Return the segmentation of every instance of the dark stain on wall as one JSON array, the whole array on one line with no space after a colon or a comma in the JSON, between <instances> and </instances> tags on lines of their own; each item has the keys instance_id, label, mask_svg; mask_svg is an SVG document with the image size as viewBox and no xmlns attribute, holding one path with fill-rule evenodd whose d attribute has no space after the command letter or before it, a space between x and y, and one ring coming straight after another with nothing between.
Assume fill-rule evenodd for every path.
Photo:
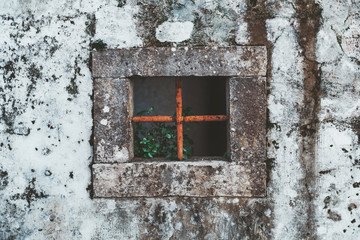
<instances>
[{"instance_id":1,"label":"dark stain on wall","mask_svg":"<svg viewBox=\"0 0 360 240\"><path fill-rule=\"evenodd\" d=\"M139 5L140 9L139 13L134 16L138 19L137 28L137 32L141 33L141 37L143 38L144 42L144 46L171 46L171 43L162 43L156 39L156 29L159 25L168 20L168 14L170 11L171 3L164 1L163 5L160 5L147 1L142 0L137 3Z\"/></svg>"},{"instance_id":2,"label":"dark stain on wall","mask_svg":"<svg viewBox=\"0 0 360 240\"><path fill-rule=\"evenodd\" d=\"M126 0L116 0L118 1L118 5L117 6L121 8L122 7L126 4Z\"/></svg>"},{"instance_id":3,"label":"dark stain on wall","mask_svg":"<svg viewBox=\"0 0 360 240\"><path fill-rule=\"evenodd\" d=\"M334 169L328 169L330 170L319 171L319 174L322 175L331 173Z\"/></svg>"},{"instance_id":4,"label":"dark stain on wall","mask_svg":"<svg viewBox=\"0 0 360 240\"><path fill-rule=\"evenodd\" d=\"M166 235L171 239L193 239L197 240L208 239L271 239L270 221L273 217L272 212L266 213L270 210L267 205L267 201L229 198L221 202L211 198L201 198L184 197L180 198L176 198L166 199L174 203L174 207L169 208L169 204L160 199L152 201L141 200L135 213L140 219L144 219L141 229L148 229L141 239L164 239ZM121 220L126 222L126 219Z\"/></svg>"},{"instance_id":5,"label":"dark stain on wall","mask_svg":"<svg viewBox=\"0 0 360 240\"><path fill-rule=\"evenodd\" d=\"M36 80L41 79L42 75L40 70L33 62L28 69L28 76L31 82L28 86L27 89L27 97L29 97L35 88L36 86Z\"/></svg>"},{"instance_id":6,"label":"dark stain on wall","mask_svg":"<svg viewBox=\"0 0 360 240\"><path fill-rule=\"evenodd\" d=\"M15 70L14 63L15 62L11 61L6 62L6 63L4 67L4 72L3 74L5 86L4 85L5 90L7 88L10 90L12 90L12 85L10 84L15 77Z\"/></svg>"},{"instance_id":7,"label":"dark stain on wall","mask_svg":"<svg viewBox=\"0 0 360 240\"><path fill-rule=\"evenodd\" d=\"M87 21L85 22L86 28L85 32L88 34L92 37L94 37L96 32L96 18L95 14L87 14Z\"/></svg>"},{"instance_id":8,"label":"dark stain on wall","mask_svg":"<svg viewBox=\"0 0 360 240\"><path fill-rule=\"evenodd\" d=\"M37 190L35 185L36 179L37 178L33 177L26 188L25 188L24 192L20 194L20 193L15 194L10 197L11 200L17 200L19 199L26 200L28 204L29 209L30 207L32 202L42 198L47 198L48 196L45 192Z\"/></svg>"},{"instance_id":9,"label":"dark stain on wall","mask_svg":"<svg viewBox=\"0 0 360 240\"><path fill-rule=\"evenodd\" d=\"M304 78L303 82L304 88L304 100L300 112L300 132L302 137L300 141L301 157L300 161L306 173L302 185L304 189L300 194L299 198L300 202L304 203L306 208L307 221L303 224L300 220L297 224L299 239L311 239L315 238L316 231L313 229L316 225L313 220L315 210L312 201L314 197L313 190L315 174L314 170L316 139L319 125L318 114L320 109L321 87L321 70L316 60L315 51L316 37L320 26L321 14L321 9L317 3L313 0L298 0L296 3L296 16L299 20L299 28L297 32L299 44L302 51L303 61ZM248 30L251 40L250 44L262 44L267 46L268 54L268 62L267 81L269 87L271 76L271 59L273 46L267 39L266 20L273 18L273 14L270 9L273 7L278 8L277 3L273 6L267 6L264 0L249 0L247 14L245 18L248 24ZM271 170L274 165L275 160L269 161L267 161L268 185L271 180L270 178ZM272 124L268 117L267 130L277 127L276 124ZM273 146L276 150L279 146L271 142L269 146ZM337 217L333 214L332 216Z\"/></svg>"},{"instance_id":10,"label":"dark stain on wall","mask_svg":"<svg viewBox=\"0 0 360 240\"><path fill-rule=\"evenodd\" d=\"M358 207L357 206L355 203L350 203L348 206L348 209L350 212Z\"/></svg>"},{"instance_id":11,"label":"dark stain on wall","mask_svg":"<svg viewBox=\"0 0 360 240\"><path fill-rule=\"evenodd\" d=\"M161 225L162 225L166 224L167 218L169 214L172 214L163 208L165 207L160 203L157 203L154 208L153 212L152 213L150 212L152 219L151 223L152 227L147 229L150 229L152 237L153 236L159 238L161 238Z\"/></svg>"},{"instance_id":12,"label":"dark stain on wall","mask_svg":"<svg viewBox=\"0 0 360 240\"><path fill-rule=\"evenodd\" d=\"M245 19L248 25L248 31L250 39L250 45L265 45L267 49L267 71L266 75L267 79L267 96L269 96L270 91L269 89L271 77L271 60L273 48L273 45L267 38L266 20L273 18L273 13L267 8L265 0L248 0L248 9L246 14ZM271 171L275 163L275 159L267 159L266 163L267 167L267 186L270 180ZM266 119L267 133L273 128L280 130L278 126L270 122L268 108L267 110ZM276 141L274 145L276 146Z\"/></svg>"},{"instance_id":13,"label":"dark stain on wall","mask_svg":"<svg viewBox=\"0 0 360 240\"><path fill-rule=\"evenodd\" d=\"M353 131L357 134L358 140L358 144L360 144L360 120L358 118L354 118L351 122L351 124Z\"/></svg>"},{"instance_id":14,"label":"dark stain on wall","mask_svg":"<svg viewBox=\"0 0 360 240\"><path fill-rule=\"evenodd\" d=\"M14 120L17 114L17 109L15 106L15 99L11 98L6 101L6 99L7 99L5 94L1 94L2 99L8 103L8 104L12 104L12 111L8 111L5 104L1 105L2 114L1 118L8 127L12 128ZM16 70L13 61L7 61L4 67L4 71L3 76L4 86L0 88L1 92L2 92L7 89L10 91L13 89L13 84L12 82L15 77L15 72Z\"/></svg>"},{"instance_id":15,"label":"dark stain on wall","mask_svg":"<svg viewBox=\"0 0 360 240\"><path fill-rule=\"evenodd\" d=\"M0 190L1 190L5 189L9 182L8 179L8 172L6 171L0 170Z\"/></svg>"},{"instance_id":16,"label":"dark stain on wall","mask_svg":"<svg viewBox=\"0 0 360 240\"><path fill-rule=\"evenodd\" d=\"M30 129L24 126L24 122L19 122L16 127L14 124L16 117L24 112L24 106L25 104L16 99L14 95L10 94L17 83L16 80L16 72L20 70L16 67L16 63L20 61L25 61L26 63L26 58L22 55L20 59L17 55L12 61L7 61L3 68L2 66L4 72L3 77L3 84L0 88L0 98L2 98L3 102L1 105L1 116L0 120L4 122L7 128L6 128L5 132L9 134L23 135L26 136L30 134ZM28 69L28 75L31 81L31 82L27 87L27 96L28 98L35 87L36 81L41 75L40 70L32 63ZM27 97L26 101L29 101Z\"/></svg>"},{"instance_id":17,"label":"dark stain on wall","mask_svg":"<svg viewBox=\"0 0 360 240\"><path fill-rule=\"evenodd\" d=\"M342 219L340 214L336 213L337 212L331 211L329 208L328 212L328 216L327 218L332 220L335 221L340 221Z\"/></svg>"},{"instance_id":18,"label":"dark stain on wall","mask_svg":"<svg viewBox=\"0 0 360 240\"><path fill-rule=\"evenodd\" d=\"M315 207L313 201L315 194L315 167L317 138L319 127L319 121L318 116L320 108L321 92L321 69L316 59L316 47L317 35L321 22L321 16L322 10L315 0L296 0L296 16L299 22L299 26L297 30L297 37L301 50L301 54L303 58L303 71L304 75L303 82L303 102L299 113L300 117L300 125L299 129L302 137L299 142L300 156L300 162L305 173L303 180L303 190L299 192L299 196L304 204L304 214L306 214L307 219L305 223L299 220L297 225L299 238L304 239L312 239L316 238ZM340 218L334 213L328 215L332 219L338 219Z\"/></svg>"},{"instance_id":19,"label":"dark stain on wall","mask_svg":"<svg viewBox=\"0 0 360 240\"><path fill-rule=\"evenodd\" d=\"M89 194L91 200L92 199L94 198L94 189L93 182L91 179L90 182L87 187L86 190ZM94 157L92 157L92 161L91 162L88 166L90 170L91 178L92 180L93 178L93 168L92 168L94 161ZM72 178L73 178L73 174L72 173L74 172L70 172L69 177Z\"/></svg>"},{"instance_id":20,"label":"dark stain on wall","mask_svg":"<svg viewBox=\"0 0 360 240\"><path fill-rule=\"evenodd\" d=\"M273 45L267 38L266 20L273 18L273 14L271 10L266 6L266 0L248 0L247 4L248 6L247 15L246 13L245 19L248 25L248 31L250 39L250 45L265 45L267 49L267 71L266 75L267 81L267 97L270 93L271 69L272 69L271 60L273 48ZM248 233L251 239L270 239L271 230L273 227L273 216L271 215L261 226L260 224L261 229L252 228L248 228L249 231L253 231L253 233ZM276 164L276 159L272 158L266 158L266 171L267 175L266 179L267 185L271 184L271 173ZM271 123L269 116L269 111L267 108L266 117L266 127L268 132L272 129L276 129L276 131L281 131L281 127L275 123ZM265 201L257 204L259 208L269 208L273 213L273 204L269 201ZM278 150L279 147L276 141L271 141L271 139L267 139L268 145L273 146ZM255 217L256 218L249 218L247 221L251 223L259 218ZM257 217L264 217L263 213ZM256 210L253 214L257 215ZM254 234L257 232L259 234Z\"/></svg>"},{"instance_id":21,"label":"dark stain on wall","mask_svg":"<svg viewBox=\"0 0 360 240\"><path fill-rule=\"evenodd\" d=\"M79 93L78 86L76 82L77 76L80 75L80 70L81 70L79 66L78 65L78 58L75 59L74 68L74 74L70 81L70 83L66 88L67 92L74 97L76 97ZM73 98L68 98L69 101L73 100L71 99Z\"/></svg>"}]
</instances>

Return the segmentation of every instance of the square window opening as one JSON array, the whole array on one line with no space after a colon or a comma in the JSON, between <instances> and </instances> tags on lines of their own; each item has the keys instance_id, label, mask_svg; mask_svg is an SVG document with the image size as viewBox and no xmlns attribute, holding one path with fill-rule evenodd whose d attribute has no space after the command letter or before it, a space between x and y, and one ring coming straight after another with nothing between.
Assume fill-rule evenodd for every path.
<instances>
[{"instance_id":1,"label":"square window opening","mask_svg":"<svg viewBox=\"0 0 360 240\"><path fill-rule=\"evenodd\" d=\"M176 83L177 79L181 81L182 113L184 117L183 127L183 160L191 160L210 159L214 157L226 160L227 156L227 119L226 98L226 91L227 77L182 77L178 78L172 77L132 77L134 100L134 117L149 116L168 116L174 118L168 122L134 122L133 124L135 161L145 158L160 160L157 158L162 158L175 160L178 159L177 152L177 133L176 112L177 104ZM222 116L224 119L219 120L186 122L186 116Z\"/></svg>"}]
</instances>

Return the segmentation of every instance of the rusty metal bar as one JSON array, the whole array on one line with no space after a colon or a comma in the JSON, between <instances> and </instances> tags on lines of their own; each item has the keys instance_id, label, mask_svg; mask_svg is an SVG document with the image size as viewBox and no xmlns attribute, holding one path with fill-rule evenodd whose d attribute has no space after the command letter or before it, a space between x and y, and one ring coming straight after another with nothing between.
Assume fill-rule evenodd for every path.
<instances>
[{"instance_id":1,"label":"rusty metal bar","mask_svg":"<svg viewBox=\"0 0 360 240\"><path fill-rule=\"evenodd\" d=\"M186 116L182 117L182 121L185 122L193 122L200 121L198 122L205 121L224 121L228 120L228 116L224 115L203 115L201 116ZM136 116L138 117L133 117L132 120L134 122L177 122L176 117L170 116Z\"/></svg>"},{"instance_id":2,"label":"rusty metal bar","mask_svg":"<svg viewBox=\"0 0 360 240\"><path fill-rule=\"evenodd\" d=\"M182 105L182 87L181 80L182 79L178 78L176 80L176 112L177 132L177 141L178 155L178 159L181 160L183 159L183 128Z\"/></svg>"},{"instance_id":3,"label":"rusty metal bar","mask_svg":"<svg viewBox=\"0 0 360 240\"><path fill-rule=\"evenodd\" d=\"M183 122L187 122L204 121L224 121L228 120L228 116L224 115L205 115L201 116L184 116L183 118Z\"/></svg>"},{"instance_id":4,"label":"rusty metal bar","mask_svg":"<svg viewBox=\"0 0 360 240\"><path fill-rule=\"evenodd\" d=\"M176 122L176 118L172 116L136 116L138 117L133 117L132 120L134 122Z\"/></svg>"}]
</instances>

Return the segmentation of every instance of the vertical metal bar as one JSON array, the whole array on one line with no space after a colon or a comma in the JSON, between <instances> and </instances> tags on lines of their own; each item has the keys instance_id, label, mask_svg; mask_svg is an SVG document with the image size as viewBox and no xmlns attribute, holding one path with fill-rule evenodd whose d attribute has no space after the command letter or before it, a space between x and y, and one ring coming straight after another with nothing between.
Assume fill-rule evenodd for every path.
<instances>
[{"instance_id":1,"label":"vertical metal bar","mask_svg":"<svg viewBox=\"0 0 360 240\"><path fill-rule=\"evenodd\" d=\"M177 142L178 154L178 158L179 160L183 160L183 130L182 104L182 91L181 80L182 79L178 78L176 80L176 112L177 132Z\"/></svg>"}]
</instances>

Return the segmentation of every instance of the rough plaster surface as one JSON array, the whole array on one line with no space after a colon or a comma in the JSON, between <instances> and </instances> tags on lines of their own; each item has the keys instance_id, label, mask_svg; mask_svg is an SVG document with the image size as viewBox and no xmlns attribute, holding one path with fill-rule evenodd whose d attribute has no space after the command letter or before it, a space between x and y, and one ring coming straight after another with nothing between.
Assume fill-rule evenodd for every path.
<instances>
[{"instance_id":1,"label":"rough plaster surface","mask_svg":"<svg viewBox=\"0 0 360 240\"><path fill-rule=\"evenodd\" d=\"M359 47L359 2L349 0L247 1L243 0L207 1L124 1L120 0L86 1L19 1L0 1L0 83L1 106L0 133L0 239L355 239L360 235L360 222L359 79L360 66ZM166 21L194 23L191 38L177 45L205 45L228 46L236 44L265 44L269 52L267 75L268 99L267 144L267 198L261 199L217 198L160 198L119 200L113 199L92 199L91 195L92 129L92 91L90 42L100 38L112 47L170 46L174 43L160 42L156 37L156 28Z\"/></svg>"}]
</instances>

